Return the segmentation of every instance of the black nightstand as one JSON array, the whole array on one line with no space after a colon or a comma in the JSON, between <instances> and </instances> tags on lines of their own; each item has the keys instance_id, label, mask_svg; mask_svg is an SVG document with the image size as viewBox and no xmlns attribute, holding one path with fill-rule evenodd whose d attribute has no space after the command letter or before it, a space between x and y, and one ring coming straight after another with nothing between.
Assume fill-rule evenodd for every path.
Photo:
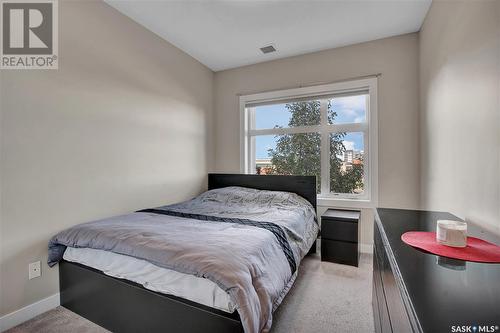
<instances>
[{"instance_id":1,"label":"black nightstand","mask_svg":"<svg viewBox=\"0 0 500 333\"><path fill-rule=\"evenodd\" d=\"M359 244L360 230L359 225L360 211L340 210L328 209L321 217L321 260L326 261L358 266L359 260Z\"/></svg>"}]
</instances>

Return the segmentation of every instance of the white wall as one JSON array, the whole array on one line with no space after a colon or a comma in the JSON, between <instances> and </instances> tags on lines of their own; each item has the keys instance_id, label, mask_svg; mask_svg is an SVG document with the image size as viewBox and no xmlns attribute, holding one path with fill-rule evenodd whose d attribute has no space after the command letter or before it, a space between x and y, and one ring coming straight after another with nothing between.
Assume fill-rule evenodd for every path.
<instances>
[{"instance_id":1,"label":"white wall","mask_svg":"<svg viewBox=\"0 0 500 333\"><path fill-rule=\"evenodd\" d=\"M500 1L434 1L427 16L420 34L421 156L421 199L423 208L448 211L478 224L489 230L500 234Z\"/></svg>"},{"instance_id":2,"label":"white wall","mask_svg":"<svg viewBox=\"0 0 500 333\"><path fill-rule=\"evenodd\" d=\"M213 72L182 52L102 2L92 1L59 1L60 29L60 57L59 70L1 71L1 155L1 225L0 316L58 292L58 269L46 266L47 243L50 237L59 231L74 224L186 199L206 188L206 176L210 166L213 149L209 130L213 101ZM28 262L42 260L42 277L28 281Z\"/></svg>"},{"instance_id":3,"label":"white wall","mask_svg":"<svg viewBox=\"0 0 500 333\"><path fill-rule=\"evenodd\" d=\"M307 84L331 82L361 76L382 73L378 83L379 153L379 206L390 207L417 208L419 204L418 123L418 39L417 34L408 34L400 36L289 58L224 71L215 73L215 145L216 149L215 168L221 172L239 172L239 94L247 94L296 87ZM362 210L362 243L372 244L373 219L371 210ZM319 207L320 215L327 207Z\"/></svg>"}]
</instances>

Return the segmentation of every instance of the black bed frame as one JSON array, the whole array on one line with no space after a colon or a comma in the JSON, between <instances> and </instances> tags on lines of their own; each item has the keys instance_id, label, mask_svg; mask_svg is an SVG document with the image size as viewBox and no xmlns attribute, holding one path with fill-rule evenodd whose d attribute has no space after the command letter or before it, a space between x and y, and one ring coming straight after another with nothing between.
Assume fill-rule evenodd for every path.
<instances>
[{"instance_id":1,"label":"black bed frame","mask_svg":"<svg viewBox=\"0 0 500 333\"><path fill-rule=\"evenodd\" d=\"M237 312L231 314L181 298L151 291L133 282L108 276L102 272L80 264L69 262L62 260L59 267L60 301L62 306L113 332L129 332L210 333L243 332L241 321ZM231 186L240 186L266 190L277 190L297 193L309 201L316 208L316 180L314 176L292 176L225 174L208 174L208 190ZM314 253L316 248L316 241L311 248L310 253Z\"/></svg>"}]
</instances>

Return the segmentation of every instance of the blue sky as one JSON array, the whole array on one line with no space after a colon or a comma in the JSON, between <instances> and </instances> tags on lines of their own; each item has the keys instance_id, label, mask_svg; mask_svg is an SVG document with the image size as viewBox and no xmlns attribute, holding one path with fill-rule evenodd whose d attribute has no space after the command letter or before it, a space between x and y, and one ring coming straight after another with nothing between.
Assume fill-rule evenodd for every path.
<instances>
[{"instance_id":1,"label":"blue sky","mask_svg":"<svg viewBox=\"0 0 500 333\"><path fill-rule=\"evenodd\" d=\"M335 123L350 123L363 122L365 119L366 99L366 95L341 97L332 100L332 109L337 112L337 116L334 120ZM277 126L287 127L290 115L284 104L274 104L276 105L260 106L255 108L255 113L256 129L272 128ZM256 158L264 158L268 157L267 149L275 148L276 141L273 135L269 136L256 136ZM344 139L344 144L347 149L364 150L363 143L363 137L362 133L347 133Z\"/></svg>"}]
</instances>

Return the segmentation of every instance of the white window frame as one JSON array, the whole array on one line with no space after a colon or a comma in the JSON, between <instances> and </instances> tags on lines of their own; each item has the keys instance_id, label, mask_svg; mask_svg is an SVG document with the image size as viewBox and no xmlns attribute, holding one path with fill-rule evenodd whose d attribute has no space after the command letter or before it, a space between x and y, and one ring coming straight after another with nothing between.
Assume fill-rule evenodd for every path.
<instances>
[{"instance_id":1,"label":"white window frame","mask_svg":"<svg viewBox=\"0 0 500 333\"><path fill-rule=\"evenodd\" d=\"M328 84L281 90L260 93L248 95L241 95L239 99L240 109L240 168L242 173L254 173L254 169L250 167L255 165L255 155L253 150L256 135L268 135L302 133L312 132L321 133L321 175L322 179L329 178L330 165L329 160L329 143L328 135L333 132L364 132L364 189L363 194L335 194L329 192L328 182L322 181L321 194L318 194L318 205L358 208L375 207L378 203L378 137L377 104L377 77L363 79L347 81ZM334 124L326 124L327 111L322 102L321 111L322 120L320 125L291 128L253 129L255 121L249 111L248 104L277 102L283 100L331 95L360 91L361 90L368 91L366 122L362 123Z\"/></svg>"}]
</instances>

